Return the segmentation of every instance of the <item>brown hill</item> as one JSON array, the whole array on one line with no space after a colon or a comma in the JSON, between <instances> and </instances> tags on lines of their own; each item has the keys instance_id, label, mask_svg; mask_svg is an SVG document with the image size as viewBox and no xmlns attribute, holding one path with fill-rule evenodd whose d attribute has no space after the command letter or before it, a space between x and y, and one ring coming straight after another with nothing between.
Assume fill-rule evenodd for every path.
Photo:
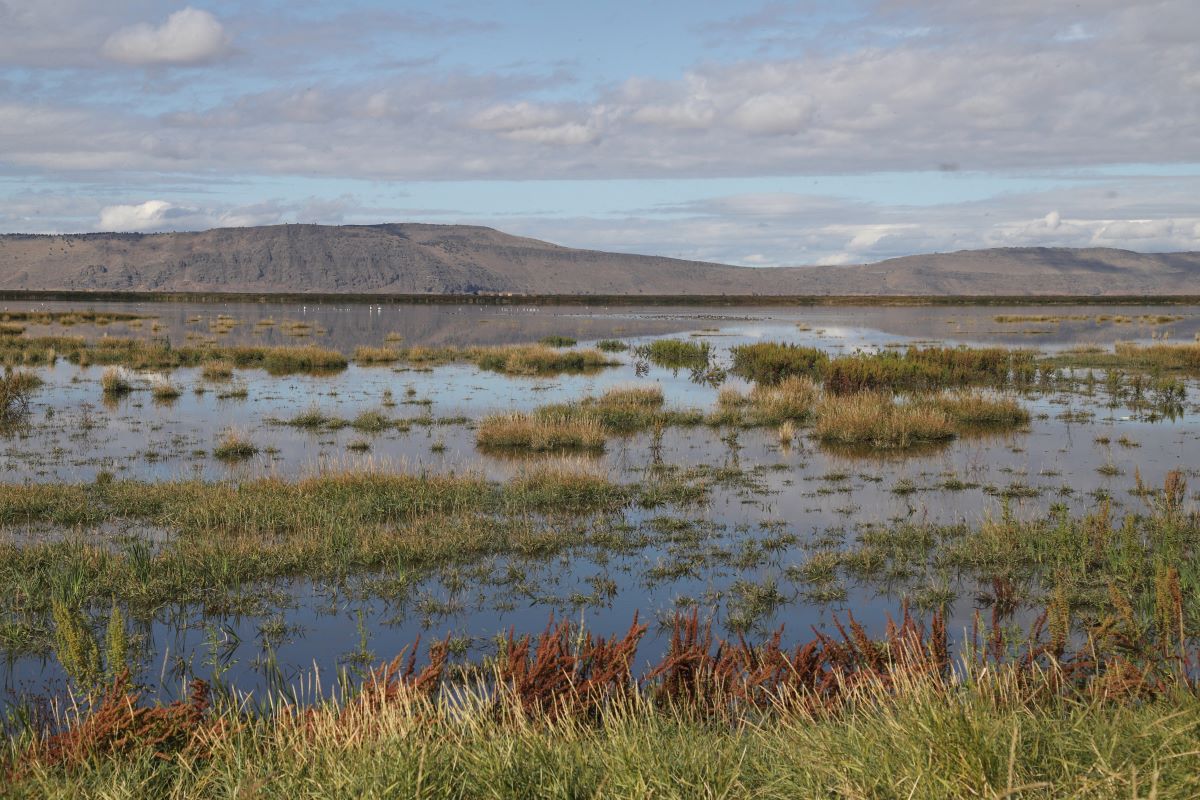
<instances>
[{"instance_id":1,"label":"brown hill","mask_svg":"<svg viewBox=\"0 0 1200 800\"><path fill-rule=\"evenodd\" d=\"M510 292L520 294L741 295L990 295L1068 294L1073 295L1200 294L1200 253L1145 254L1109 249L1012 248L905 257L867 265L836 267L748 268L666 258L573 249L476 226L412 224L364 226L287 225L157 234L0 235L0 289L143 291L210 291L441 294Z\"/></svg>"}]
</instances>

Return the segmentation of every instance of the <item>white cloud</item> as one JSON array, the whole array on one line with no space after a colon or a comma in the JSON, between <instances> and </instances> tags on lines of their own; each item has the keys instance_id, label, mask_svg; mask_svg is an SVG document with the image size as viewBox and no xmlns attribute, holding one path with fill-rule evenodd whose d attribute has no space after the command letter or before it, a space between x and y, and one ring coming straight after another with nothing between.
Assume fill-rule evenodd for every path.
<instances>
[{"instance_id":1,"label":"white cloud","mask_svg":"<svg viewBox=\"0 0 1200 800\"><path fill-rule=\"evenodd\" d=\"M231 40L220 21L210 13L189 6L170 15L162 25L156 27L148 23L142 23L116 31L105 42L102 48L103 55L112 60L131 65L193 65L212 61L228 52Z\"/></svg>"},{"instance_id":2,"label":"white cloud","mask_svg":"<svg viewBox=\"0 0 1200 800\"><path fill-rule=\"evenodd\" d=\"M100 211L99 229L106 231L115 231L119 232L157 230L165 223L168 214L174 207L171 203L160 200L152 200L134 205L114 205L105 207Z\"/></svg>"}]
</instances>

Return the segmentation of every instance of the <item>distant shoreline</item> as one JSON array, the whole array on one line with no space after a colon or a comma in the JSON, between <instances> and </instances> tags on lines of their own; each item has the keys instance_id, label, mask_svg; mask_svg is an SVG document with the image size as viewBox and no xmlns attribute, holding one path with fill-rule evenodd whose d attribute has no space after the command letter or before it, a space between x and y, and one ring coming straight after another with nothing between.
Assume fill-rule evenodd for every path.
<instances>
[{"instance_id":1,"label":"distant shoreline","mask_svg":"<svg viewBox=\"0 0 1200 800\"><path fill-rule=\"evenodd\" d=\"M0 290L0 302L73 301L169 303L257 303L261 304L334 303L403 305L591 306L604 305L631 306L688 306L707 307L786 306L978 306L1200 305L1200 295L853 295L571 295L555 294L533 295L340 293L320 292L307 293L283 292L167 292L63 290Z\"/></svg>"}]
</instances>

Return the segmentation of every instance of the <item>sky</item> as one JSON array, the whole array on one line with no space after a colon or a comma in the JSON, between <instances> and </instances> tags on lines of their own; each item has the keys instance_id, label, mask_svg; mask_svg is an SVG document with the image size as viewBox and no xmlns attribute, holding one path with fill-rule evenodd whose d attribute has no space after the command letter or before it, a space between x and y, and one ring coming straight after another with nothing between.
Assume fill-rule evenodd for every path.
<instances>
[{"instance_id":1,"label":"sky","mask_svg":"<svg viewBox=\"0 0 1200 800\"><path fill-rule=\"evenodd\" d=\"M1200 250L1200 4L1195 0L845 0L841 2L546 2L530 0L441 2L193 0L0 0L0 232L165 231L282 223L364 224L397 221L479 224L572 246L752 265L863 263L906 254L999 246L1119 247L1143 251Z\"/></svg>"}]
</instances>

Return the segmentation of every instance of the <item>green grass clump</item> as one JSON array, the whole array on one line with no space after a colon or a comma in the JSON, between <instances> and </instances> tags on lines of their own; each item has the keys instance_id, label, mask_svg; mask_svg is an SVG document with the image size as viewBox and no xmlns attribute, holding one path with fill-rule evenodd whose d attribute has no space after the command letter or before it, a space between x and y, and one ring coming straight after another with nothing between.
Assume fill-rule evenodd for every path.
<instances>
[{"instance_id":1,"label":"green grass clump","mask_svg":"<svg viewBox=\"0 0 1200 800\"><path fill-rule=\"evenodd\" d=\"M539 340L539 344L551 347L560 348L572 347L577 344L577 340L571 337L560 335L548 335Z\"/></svg>"},{"instance_id":2,"label":"green grass clump","mask_svg":"<svg viewBox=\"0 0 1200 800\"><path fill-rule=\"evenodd\" d=\"M287 426L309 429L314 429L326 427L339 427L345 423L342 419L325 414L319 407L314 405L303 411L296 414L284 422Z\"/></svg>"},{"instance_id":3,"label":"green grass clump","mask_svg":"<svg viewBox=\"0 0 1200 800\"><path fill-rule=\"evenodd\" d=\"M706 342L697 342L674 339L657 339L636 348L636 354L659 366L672 369L687 368L702 368L708 365L710 354L710 345Z\"/></svg>"},{"instance_id":4,"label":"green grass clump","mask_svg":"<svg viewBox=\"0 0 1200 800\"><path fill-rule=\"evenodd\" d=\"M852 395L825 397L816 408L815 434L823 442L848 445L864 445L877 449L903 449L925 443L944 441L954 438L956 434L954 423L946 412L926 402L909 401L895 402L890 395L871 392L864 392Z\"/></svg>"},{"instance_id":5,"label":"green grass clump","mask_svg":"<svg viewBox=\"0 0 1200 800\"><path fill-rule=\"evenodd\" d=\"M604 352L626 352L629 348L628 344L620 340L614 339L606 339L596 342L596 348Z\"/></svg>"},{"instance_id":6,"label":"green grass clump","mask_svg":"<svg viewBox=\"0 0 1200 800\"><path fill-rule=\"evenodd\" d=\"M0 337L14 337L19 336L24 333L25 327L17 322L0 322Z\"/></svg>"},{"instance_id":7,"label":"green grass clump","mask_svg":"<svg viewBox=\"0 0 1200 800\"><path fill-rule=\"evenodd\" d=\"M394 424L393 420L387 415L380 411L374 410L362 411L350 424L355 430L368 433L377 433L392 427Z\"/></svg>"},{"instance_id":8,"label":"green grass clump","mask_svg":"<svg viewBox=\"0 0 1200 800\"><path fill-rule=\"evenodd\" d=\"M831 359L824 371L824 384L827 391L837 394L884 391L897 392L931 391L954 387L983 385L1003 386L1028 379L1037 372L1034 353L1000 348L909 348L903 352L888 351L872 354L863 353Z\"/></svg>"},{"instance_id":9,"label":"green grass clump","mask_svg":"<svg viewBox=\"0 0 1200 800\"><path fill-rule=\"evenodd\" d=\"M259 452L259 448L245 435L237 431L229 430L221 439L213 451L213 457L223 461L230 462L243 460L253 457Z\"/></svg>"},{"instance_id":10,"label":"green grass clump","mask_svg":"<svg viewBox=\"0 0 1200 800\"><path fill-rule=\"evenodd\" d=\"M788 421L802 421L810 416L819 394L817 385L810 378L798 376L789 376L773 384L759 384L752 389L748 401L750 423L757 425L775 425Z\"/></svg>"},{"instance_id":11,"label":"green grass clump","mask_svg":"<svg viewBox=\"0 0 1200 800\"><path fill-rule=\"evenodd\" d=\"M732 373L760 384L775 384L789 377L820 378L829 360L827 354L818 348L774 342L762 342L732 347L731 351L733 362Z\"/></svg>"}]
</instances>

